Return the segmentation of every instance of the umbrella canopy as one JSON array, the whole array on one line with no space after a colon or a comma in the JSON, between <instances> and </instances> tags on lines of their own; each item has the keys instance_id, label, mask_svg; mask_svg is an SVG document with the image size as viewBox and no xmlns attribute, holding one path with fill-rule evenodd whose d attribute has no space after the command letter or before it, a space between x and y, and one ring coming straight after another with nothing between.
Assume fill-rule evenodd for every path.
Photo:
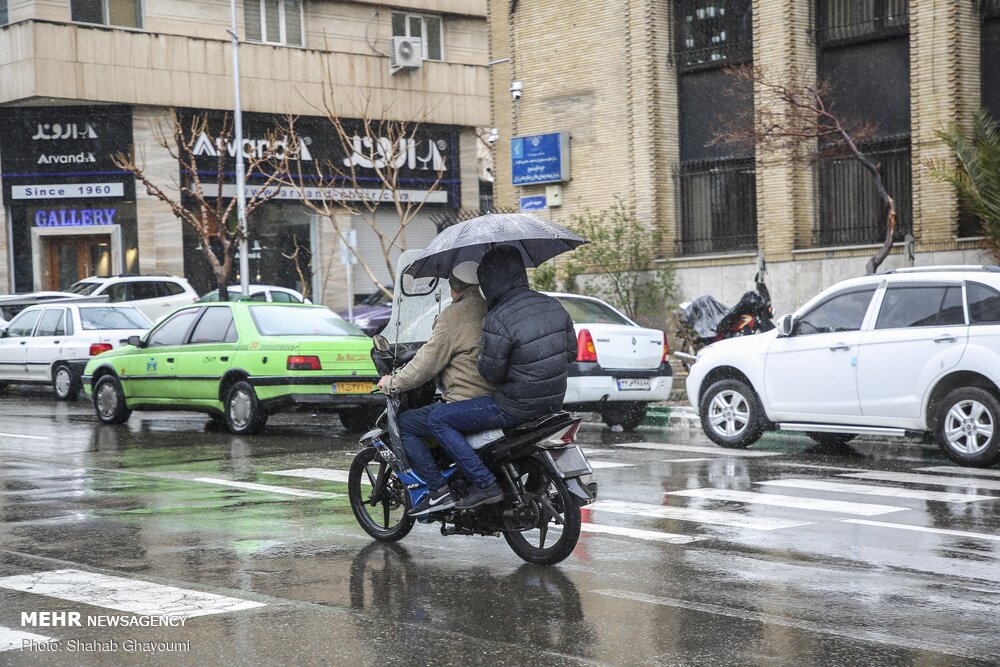
<instances>
[{"instance_id":1,"label":"umbrella canopy","mask_svg":"<svg viewBox=\"0 0 1000 667\"><path fill-rule=\"evenodd\" d=\"M527 267L536 267L545 261L588 242L568 229L554 223L526 214L500 214L490 213L449 227L434 237L427 246L405 272L415 278L430 277L449 278L452 267L464 261L480 261L487 251L498 245L510 245L519 249Z\"/></svg>"}]
</instances>

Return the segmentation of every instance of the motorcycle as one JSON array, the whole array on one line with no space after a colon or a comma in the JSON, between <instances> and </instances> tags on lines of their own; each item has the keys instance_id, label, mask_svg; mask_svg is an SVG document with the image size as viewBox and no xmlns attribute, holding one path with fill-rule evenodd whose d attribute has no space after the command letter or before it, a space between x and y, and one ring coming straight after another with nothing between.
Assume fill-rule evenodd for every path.
<instances>
[{"instance_id":1,"label":"motorcycle","mask_svg":"<svg viewBox=\"0 0 1000 667\"><path fill-rule=\"evenodd\" d=\"M373 428L362 436L348 476L348 492L352 511L361 528L379 542L401 541L417 522L439 523L442 536L463 535L503 536L510 548L525 561L549 566L565 559L575 547L581 530L581 507L597 499L597 483L589 480L593 470L579 447L573 444L581 419L561 411L510 429L499 429L469 436L469 440L506 493L503 502L460 512L455 508L415 518L408 514L429 491L425 480L410 466L402 442L398 419L402 411L428 404L435 390L431 383L399 395L386 395L386 409ZM372 358L379 373L386 376L414 357L415 349L391 345L384 336L374 336ZM453 495L461 499L470 489L454 463L447 460L439 447L433 449Z\"/></svg>"},{"instance_id":2,"label":"motorcycle","mask_svg":"<svg viewBox=\"0 0 1000 667\"><path fill-rule=\"evenodd\" d=\"M680 348L674 353L687 370L695 360L700 349L715 342L742 335L751 335L768 331L774 328L773 318L774 314L769 291L759 276L755 281L756 289L745 292L735 306L728 308L709 295L699 297L677 309L675 316L678 323L676 333Z\"/></svg>"}]
</instances>

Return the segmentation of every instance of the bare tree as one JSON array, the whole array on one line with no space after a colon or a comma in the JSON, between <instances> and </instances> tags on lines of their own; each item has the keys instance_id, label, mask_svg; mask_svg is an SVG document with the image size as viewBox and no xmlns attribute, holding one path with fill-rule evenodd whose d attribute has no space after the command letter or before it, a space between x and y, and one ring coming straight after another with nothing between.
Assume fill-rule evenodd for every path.
<instances>
[{"instance_id":1,"label":"bare tree","mask_svg":"<svg viewBox=\"0 0 1000 667\"><path fill-rule=\"evenodd\" d=\"M255 187L246 202L247 217L258 207L278 195L283 163L270 148L252 151L248 156L243 148L234 146L232 118L226 113L219 131L212 140L207 114L192 116L189 124L184 124L173 110L173 121L169 133L159 124L152 128L154 139L181 166L182 182L172 186L176 193L168 192L166 184L157 184L147 173L141 159L137 160L134 145L127 152L119 152L112 158L119 168L132 173L144 186L148 194L166 203L175 216L197 233L200 247L212 269L218 287L220 300L228 300L228 286L236 251L245 235L236 218L237 198L223 196L227 154L243 160L239 153L245 153L247 180L269 167L261 187ZM199 141L210 141L217 161L211 192L206 194L197 158ZM282 145L276 134L260 144L272 147ZM184 198L191 198L194 207L185 206ZM212 241L217 241L219 250L213 249Z\"/></svg>"},{"instance_id":2,"label":"bare tree","mask_svg":"<svg viewBox=\"0 0 1000 667\"><path fill-rule=\"evenodd\" d=\"M877 164L860 149L859 145L875 137L877 129L876 125L844 117L833 109L833 90L828 82L812 82L794 70L782 79L772 78L761 66L747 64L728 68L735 83L734 94L749 99L747 104L737 105L745 111L729 121L714 135L713 143L731 145L754 149L758 152L783 152L798 160L824 160L847 156L857 161L872 177L876 191L886 209L885 242L866 265L867 274L874 274L891 250L897 222L897 211L894 197L887 191Z\"/></svg>"},{"instance_id":3,"label":"bare tree","mask_svg":"<svg viewBox=\"0 0 1000 667\"><path fill-rule=\"evenodd\" d=\"M294 145L287 153L284 183L296 189L304 204L317 214L331 220L338 238L346 244L346 231L336 223L336 213L344 212L363 221L375 234L388 275L394 275L394 254L407 249L407 232L410 225L440 186L448 166L446 156L433 141L427 140L422 153L418 151L425 112L407 120L391 119L391 108L383 108L380 113L371 113L371 96L365 96L356 113L356 119L346 119L334 112L330 96L325 94L322 111L332 131L338 156L333 159L317 159L306 165L304 160L294 158L301 147L293 118L286 120ZM373 265L355 249L351 249L358 264L377 287L391 297L391 293L377 276ZM418 191L407 186L414 167L430 171L431 175ZM388 229L379 224L379 213L391 211L397 224Z\"/></svg>"}]
</instances>

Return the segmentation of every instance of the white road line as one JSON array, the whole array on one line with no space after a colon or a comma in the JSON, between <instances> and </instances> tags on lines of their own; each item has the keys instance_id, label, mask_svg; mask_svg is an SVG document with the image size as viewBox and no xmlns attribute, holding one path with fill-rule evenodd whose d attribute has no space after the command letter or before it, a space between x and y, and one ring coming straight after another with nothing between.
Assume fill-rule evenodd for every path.
<instances>
[{"instance_id":1,"label":"white road line","mask_svg":"<svg viewBox=\"0 0 1000 667\"><path fill-rule=\"evenodd\" d=\"M773 452L756 451L692 445L682 445L647 442L635 442L633 443L615 443L616 447L662 451L690 452L704 454L710 454L722 457L743 457L748 458L781 456L781 453Z\"/></svg>"},{"instance_id":2,"label":"white road line","mask_svg":"<svg viewBox=\"0 0 1000 667\"><path fill-rule=\"evenodd\" d=\"M243 610L266 606L262 603L143 581L111 576L72 569L62 569L0 578L0 587L134 614L164 616L170 615L199 616Z\"/></svg>"},{"instance_id":3,"label":"white road line","mask_svg":"<svg viewBox=\"0 0 1000 667\"><path fill-rule=\"evenodd\" d=\"M863 470L856 468L807 464L787 462L775 462L774 465L785 467L824 470L830 470L852 472L862 472Z\"/></svg>"},{"instance_id":4,"label":"white road line","mask_svg":"<svg viewBox=\"0 0 1000 667\"><path fill-rule=\"evenodd\" d=\"M306 468L277 471L266 471L265 474L313 479L343 483L348 483L349 471L343 470L312 467ZM362 485L371 485L364 475L361 480Z\"/></svg>"},{"instance_id":5,"label":"white road line","mask_svg":"<svg viewBox=\"0 0 1000 667\"><path fill-rule=\"evenodd\" d=\"M21 649L24 641L29 641L37 643L45 643L55 641L53 638L0 626L0 652L7 651L14 649Z\"/></svg>"},{"instance_id":6,"label":"white road line","mask_svg":"<svg viewBox=\"0 0 1000 667\"><path fill-rule=\"evenodd\" d=\"M674 598L668 598L618 589L602 589L591 591L596 594L626 600L689 610L747 621L753 621L764 624L793 628L811 633L845 638L855 641L876 643L932 653L952 655L970 659L982 659L982 655L959 644L944 646L937 642L926 642L895 636L872 630L860 629L855 630L836 627L828 623L803 620L750 610Z\"/></svg>"},{"instance_id":7,"label":"white road line","mask_svg":"<svg viewBox=\"0 0 1000 667\"><path fill-rule=\"evenodd\" d=\"M762 485L853 494L905 498L953 503L965 503L983 500L996 500L996 496L979 495L920 490L897 487L848 483L840 483L835 481L793 478L787 479L770 480L756 483Z\"/></svg>"},{"instance_id":8,"label":"white road line","mask_svg":"<svg viewBox=\"0 0 1000 667\"><path fill-rule=\"evenodd\" d=\"M766 517L759 517L733 512L714 511L611 500L600 500L588 506L589 510L652 518L660 518L699 523L757 530L773 530L810 525L810 522Z\"/></svg>"},{"instance_id":9,"label":"white road line","mask_svg":"<svg viewBox=\"0 0 1000 667\"><path fill-rule=\"evenodd\" d=\"M1000 470L994 469L981 469L964 467L948 466L932 466L928 467L916 468L917 471L942 473L954 475L965 475L1000 478Z\"/></svg>"},{"instance_id":10,"label":"white road line","mask_svg":"<svg viewBox=\"0 0 1000 667\"><path fill-rule=\"evenodd\" d=\"M662 460L662 462L667 463L684 463L695 462L714 461L721 460L718 458L679 458L675 459L670 459Z\"/></svg>"},{"instance_id":11,"label":"white road line","mask_svg":"<svg viewBox=\"0 0 1000 667\"><path fill-rule=\"evenodd\" d=\"M1000 480L983 480L949 476L910 473L873 471L838 475L840 477L907 483L928 485L947 486L963 488L978 488L992 490L1000 490Z\"/></svg>"},{"instance_id":12,"label":"white road line","mask_svg":"<svg viewBox=\"0 0 1000 667\"><path fill-rule=\"evenodd\" d=\"M850 519L845 519L841 522L855 524L868 525L883 528L898 529L919 532L924 532L959 537L981 539L993 541L1000 541L1000 535L993 535L954 530L932 528L920 526L865 520Z\"/></svg>"},{"instance_id":13,"label":"white road line","mask_svg":"<svg viewBox=\"0 0 1000 667\"><path fill-rule=\"evenodd\" d=\"M332 498L343 497L345 494L340 494L325 492L309 491L285 487L275 486L213 478L195 478L188 481L190 481L213 484L247 490L265 492L288 495L307 498L321 498L328 499Z\"/></svg>"},{"instance_id":14,"label":"white road line","mask_svg":"<svg viewBox=\"0 0 1000 667\"><path fill-rule=\"evenodd\" d=\"M18 438L38 440L51 440L51 437L43 436L37 436L20 434L6 433L0 433L0 437Z\"/></svg>"},{"instance_id":15,"label":"white road line","mask_svg":"<svg viewBox=\"0 0 1000 667\"><path fill-rule=\"evenodd\" d=\"M604 461L589 460L592 469L607 469L629 467L636 467L632 464L620 463Z\"/></svg>"},{"instance_id":16,"label":"white road line","mask_svg":"<svg viewBox=\"0 0 1000 667\"><path fill-rule=\"evenodd\" d=\"M705 539L702 537L645 530L616 526L612 526L601 524L584 523L580 525L582 532L630 537L644 540L664 542L674 544L685 544Z\"/></svg>"},{"instance_id":17,"label":"white road line","mask_svg":"<svg viewBox=\"0 0 1000 667\"><path fill-rule=\"evenodd\" d=\"M611 451L606 449L593 449L581 447L581 452L588 456L592 454L598 454L598 455Z\"/></svg>"},{"instance_id":18,"label":"white road line","mask_svg":"<svg viewBox=\"0 0 1000 667\"><path fill-rule=\"evenodd\" d=\"M801 497L712 488L700 488L664 493L667 495L756 504L863 516L874 516L906 510L906 508L874 504L869 504Z\"/></svg>"}]
</instances>

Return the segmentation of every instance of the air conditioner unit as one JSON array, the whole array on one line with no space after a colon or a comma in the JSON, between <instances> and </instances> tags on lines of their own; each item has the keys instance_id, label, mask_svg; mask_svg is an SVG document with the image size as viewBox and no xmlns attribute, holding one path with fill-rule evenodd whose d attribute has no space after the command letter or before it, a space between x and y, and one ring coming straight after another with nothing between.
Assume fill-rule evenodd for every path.
<instances>
[{"instance_id":1,"label":"air conditioner unit","mask_svg":"<svg viewBox=\"0 0 1000 667\"><path fill-rule=\"evenodd\" d=\"M423 61L423 55L422 40L418 38L396 36L390 39L390 72L393 74L405 68L417 68L422 67Z\"/></svg>"}]
</instances>

